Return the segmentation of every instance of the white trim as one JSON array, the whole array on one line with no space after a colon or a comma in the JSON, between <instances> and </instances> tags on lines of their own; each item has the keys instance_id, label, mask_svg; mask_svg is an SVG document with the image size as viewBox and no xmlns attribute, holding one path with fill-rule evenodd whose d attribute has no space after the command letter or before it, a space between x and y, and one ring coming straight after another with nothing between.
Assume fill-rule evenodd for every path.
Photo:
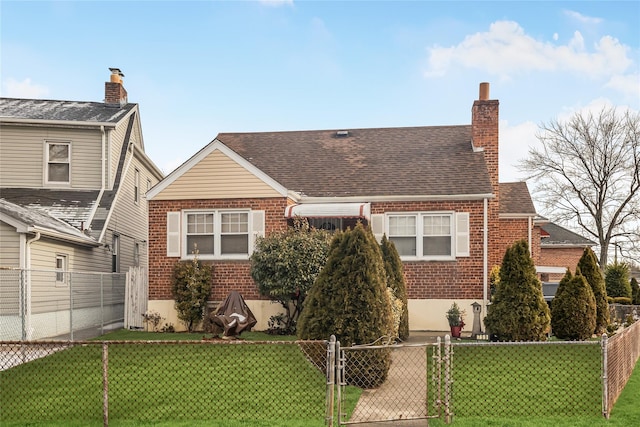
<instances>
[{"instance_id":1,"label":"white trim","mask_svg":"<svg viewBox=\"0 0 640 427\"><path fill-rule=\"evenodd\" d=\"M565 274L567 270L567 267L542 266L535 266L536 272L537 273L561 274Z\"/></svg>"},{"instance_id":2,"label":"white trim","mask_svg":"<svg viewBox=\"0 0 640 427\"><path fill-rule=\"evenodd\" d=\"M198 258L202 260L247 260L252 252L252 211L249 209L224 208L222 209L186 209L182 211L180 241L182 249L180 255L182 259L193 259L195 255L190 252L191 248L188 247L187 242L188 216L192 214L211 214L214 216L213 221L213 233L214 243L213 254L207 254L199 253ZM222 215L229 213L239 213L247 215L247 233L238 233L247 236L247 253L237 254L222 254L222 235L221 227L222 223L221 219Z\"/></svg>"},{"instance_id":3,"label":"white trim","mask_svg":"<svg viewBox=\"0 0 640 427\"><path fill-rule=\"evenodd\" d=\"M238 154L226 146L220 141L215 139L167 176L150 190L147 195L148 200L151 200L193 167L216 150L218 150L240 166L272 188L277 192L284 197L289 193L286 188Z\"/></svg>"},{"instance_id":4,"label":"white trim","mask_svg":"<svg viewBox=\"0 0 640 427\"><path fill-rule=\"evenodd\" d=\"M72 141L68 139L63 140L51 139L44 139L44 181L44 185L47 187L70 187L72 182ZM68 181L51 181L49 178L49 165L52 164L68 164ZM49 158L49 149L51 145L65 145L68 147L67 162L51 162Z\"/></svg>"},{"instance_id":5,"label":"white trim","mask_svg":"<svg viewBox=\"0 0 640 427\"><path fill-rule=\"evenodd\" d=\"M385 212L385 233L390 241L393 237L389 231L390 217L414 216L416 219L416 234L413 236L416 240L416 255L400 255L401 261L454 261L456 258L456 247L457 243L456 232L456 212L452 211L415 211L411 212ZM450 218L450 229L451 255L428 256L423 255L423 249L424 229L424 216L446 216Z\"/></svg>"},{"instance_id":6,"label":"white trim","mask_svg":"<svg viewBox=\"0 0 640 427\"><path fill-rule=\"evenodd\" d=\"M381 202L428 201L472 201L476 200L491 199L495 198L494 194L447 195L373 195L365 195L342 197L308 197L296 192L290 191L286 194L291 200L297 203L351 203Z\"/></svg>"},{"instance_id":7,"label":"white trim","mask_svg":"<svg viewBox=\"0 0 640 427\"><path fill-rule=\"evenodd\" d=\"M28 118L22 118L2 117L0 119L0 123L34 124L45 125L57 125L66 127L70 127L87 126L92 128L101 126L115 128L117 125L117 123L109 122L97 122L85 121L63 120L34 119Z\"/></svg>"}]
</instances>

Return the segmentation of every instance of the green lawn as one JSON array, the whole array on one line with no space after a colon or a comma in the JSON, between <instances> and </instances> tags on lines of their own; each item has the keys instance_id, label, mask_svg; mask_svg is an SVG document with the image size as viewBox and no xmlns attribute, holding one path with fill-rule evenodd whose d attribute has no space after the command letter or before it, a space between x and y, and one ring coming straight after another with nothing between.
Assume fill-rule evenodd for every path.
<instances>
[{"instance_id":1,"label":"green lawn","mask_svg":"<svg viewBox=\"0 0 640 427\"><path fill-rule=\"evenodd\" d=\"M291 343L251 343L278 338L285 341L292 339L259 333L243 334L243 345L201 344L203 334L162 334L142 332L116 331L99 340L171 340L175 342L151 343L146 345L121 343L108 345L109 373L109 425L148 425L267 426L324 426L326 381L323 372L308 361L298 345ZM102 425L102 346L97 343L68 349L0 373L0 425ZM360 393L358 389L349 388L349 400L352 409ZM319 345L319 355L323 354L325 346ZM174 340L190 340L179 344Z\"/></svg>"}]
</instances>

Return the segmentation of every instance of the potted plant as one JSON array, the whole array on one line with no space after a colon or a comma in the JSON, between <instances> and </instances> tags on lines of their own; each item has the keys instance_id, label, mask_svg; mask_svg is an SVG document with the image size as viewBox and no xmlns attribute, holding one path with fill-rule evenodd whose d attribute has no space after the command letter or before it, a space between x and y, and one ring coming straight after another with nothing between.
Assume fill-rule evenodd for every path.
<instances>
[{"instance_id":1,"label":"potted plant","mask_svg":"<svg viewBox=\"0 0 640 427\"><path fill-rule=\"evenodd\" d=\"M461 334L461 331L465 324L464 321L465 311L460 309L458 305L454 302L450 308L446 313L446 317L450 327L451 332L451 336L455 338L460 338Z\"/></svg>"}]
</instances>

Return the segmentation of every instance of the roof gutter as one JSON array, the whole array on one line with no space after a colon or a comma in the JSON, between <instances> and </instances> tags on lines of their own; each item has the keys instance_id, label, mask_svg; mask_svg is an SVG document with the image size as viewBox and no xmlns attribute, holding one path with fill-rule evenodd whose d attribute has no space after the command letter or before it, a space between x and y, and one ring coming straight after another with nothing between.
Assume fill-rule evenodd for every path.
<instances>
[{"instance_id":1,"label":"roof gutter","mask_svg":"<svg viewBox=\"0 0 640 427\"><path fill-rule=\"evenodd\" d=\"M483 194L455 195L400 195L378 196L364 196L366 195L339 197L340 196L324 197L309 197L293 191L289 191L287 195L289 199L297 203L340 203L351 202L355 203L376 202L390 202L413 201L465 201L491 199L495 198L495 195L491 193Z\"/></svg>"},{"instance_id":2,"label":"roof gutter","mask_svg":"<svg viewBox=\"0 0 640 427\"><path fill-rule=\"evenodd\" d=\"M83 238L78 236L74 236L53 230L38 226L32 226L28 228L29 233L30 232L36 233L38 239L33 239L26 244L28 244L39 239L41 235L59 240L61 240L89 247L98 247L99 243L93 240L89 240L89 238Z\"/></svg>"}]
</instances>

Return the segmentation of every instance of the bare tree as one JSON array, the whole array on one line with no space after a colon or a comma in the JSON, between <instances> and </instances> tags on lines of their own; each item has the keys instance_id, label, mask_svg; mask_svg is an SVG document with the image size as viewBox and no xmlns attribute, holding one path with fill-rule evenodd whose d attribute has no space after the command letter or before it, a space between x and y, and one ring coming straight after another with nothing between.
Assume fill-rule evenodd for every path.
<instances>
[{"instance_id":1,"label":"bare tree","mask_svg":"<svg viewBox=\"0 0 640 427\"><path fill-rule=\"evenodd\" d=\"M599 246L599 266L604 267L607 263L609 245L614 244L625 254L637 253L638 248L640 209L640 114L628 110L619 114L615 108L606 107L595 113L576 113L566 121L553 120L541 126L536 136L542 144L541 148L531 148L526 159L519 163L520 170L527 172L534 183L534 192L546 215L597 241Z\"/></svg>"}]
</instances>

